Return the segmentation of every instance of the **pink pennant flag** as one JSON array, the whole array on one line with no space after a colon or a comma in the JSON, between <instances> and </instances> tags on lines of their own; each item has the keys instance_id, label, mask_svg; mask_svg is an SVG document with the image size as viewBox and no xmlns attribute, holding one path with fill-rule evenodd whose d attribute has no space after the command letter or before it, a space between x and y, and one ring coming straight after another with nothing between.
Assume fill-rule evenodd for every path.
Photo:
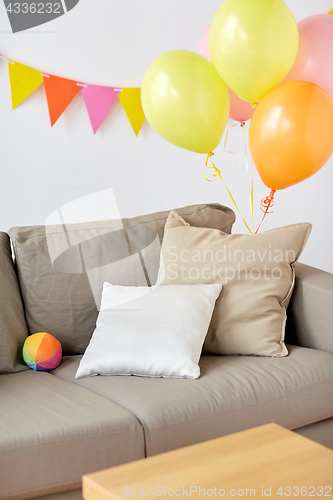
<instances>
[{"instance_id":1,"label":"pink pennant flag","mask_svg":"<svg viewBox=\"0 0 333 500\"><path fill-rule=\"evenodd\" d=\"M87 85L84 87L82 87L82 93L88 113L94 133L95 134L105 119L110 110L117 98L121 89L110 87L101 86L95 85Z\"/></svg>"}]
</instances>

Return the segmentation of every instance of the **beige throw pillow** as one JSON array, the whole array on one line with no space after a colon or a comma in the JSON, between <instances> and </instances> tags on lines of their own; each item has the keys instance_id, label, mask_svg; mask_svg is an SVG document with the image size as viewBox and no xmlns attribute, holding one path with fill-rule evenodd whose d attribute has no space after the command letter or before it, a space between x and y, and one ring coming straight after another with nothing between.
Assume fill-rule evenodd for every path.
<instances>
[{"instance_id":1,"label":"beige throw pillow","mask_svg":"<svg viewBox=\"0 0 333 500\"><path fill-rule=\"evenodd\" d=\"M230 235L216 229L196 228L191 226L175 212L171 212L166 223L157 285L222 283L223 287L216 304L204 346L204 352L219 354L237 354L281 357L288 354L284 341L286 310L294 285L294 264L300 256L311 231L311 224L301 223L253 235L234 234Z\"/></svg>"}]
</instances>

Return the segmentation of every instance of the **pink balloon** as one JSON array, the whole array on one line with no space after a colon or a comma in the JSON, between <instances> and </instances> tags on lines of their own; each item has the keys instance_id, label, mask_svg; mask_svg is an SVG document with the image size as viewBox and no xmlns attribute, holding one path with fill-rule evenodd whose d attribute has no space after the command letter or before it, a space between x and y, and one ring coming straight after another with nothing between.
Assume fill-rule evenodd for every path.
<instances>
[{"instance_id":1,"label":"pink balloon","mask_svg":"<svg viewBox=\"0 0 333 500\"><path fill-rule=\"evenodd\" d=\"M243 100L239 97L228 87L230 98L230 116L233 120L242 122L251 119L251 112L252 104L247 102ZM211 60L209 48L209 35L210 23L205 29L202 34L200 38L198 43L196 52L212 62Z\"/></svg>"},{"instance_id":2,"label":"pink balloon","mask_svg":"<svg viewBox=\"0 0 333 500\"><path fill-rule=\"evenodd\" d=\"M244 122L250 119L252 110L252 104L248 102L243 100L239 97L228 87L230 99L230 110L229 117L236 121Z\"/></svg>"},{"instance_id":3,"label":"pink balloon","mask_svg":"<svg viewBox=\"0 0 333 500\"><path fill-rule=\"evenodd\" d=\"M328 14L320 14L309 16L298 23L299 33L299 47L297 56L294 65L284 81L285 82L298 80L302 80L314 83L323 88L333 99L333 16Z\"/></svg>"},{"instance_id":4,"label":"pink balloon","mask_svg":"<svg viewBox=\"0 0 333 500\"><path fill-rule=\"evenodd\" d=\"M209 46L209 37L210 23L205 29L202 34L199 40L196 51L199 55L201 55L207 59L211 62L212 62L210 55Z\"/></svg>"}]
</instances>

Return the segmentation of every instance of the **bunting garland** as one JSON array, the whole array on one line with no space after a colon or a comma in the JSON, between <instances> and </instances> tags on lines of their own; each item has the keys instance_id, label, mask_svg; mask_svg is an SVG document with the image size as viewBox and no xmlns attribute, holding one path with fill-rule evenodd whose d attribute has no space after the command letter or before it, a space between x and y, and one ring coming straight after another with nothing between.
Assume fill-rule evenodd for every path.
<instances>
[{"instance_id":1,"label":"bunting garland","mask_svg":"<svg viewBox=\"0 0 333 500\"><path fill-rule=\"evenodd\" d=\"M81 91L94 134L97 132L100 127L119 96L120 100L136 136L137 136L141 129L145 119L141 103L140 88L119 88L87 84L45 73L20 63L8 59L0 54L0 58L8 62L9 73L12 101L12 109L14 109L28 97L43 83L45 89L50 118L51 126L55 124L79 92Z\"/></svg>"}]
</instances>

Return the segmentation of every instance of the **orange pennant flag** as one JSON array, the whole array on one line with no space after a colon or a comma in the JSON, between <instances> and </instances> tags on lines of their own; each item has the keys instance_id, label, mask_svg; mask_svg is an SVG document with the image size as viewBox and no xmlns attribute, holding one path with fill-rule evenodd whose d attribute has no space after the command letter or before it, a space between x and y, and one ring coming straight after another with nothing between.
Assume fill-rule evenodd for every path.
<instances>
[{"instance_id":1,"label":"orange pennant flag","mask_svg":"<svg viewBox=\"0 0 333 500\"><path fill-rule=\"evenodd\" d=\"M122 92L119 93L119 98L122 104L130 122L134 131L137 137L139 133L145 119L145 116L142 108L141 101L141 88L124 88Z\"/></svg>"},{"instance_id":2,"label":"orange pennant flag","mask_svg":"<svg viewBox=\"0 0 333 500\"><path fill-rule=\"evenodd\" d=\"M47 76L44 76L44 82L48 105L51 123L51 126L53 126L74 98L80 91L82 87L77 85L75 81L51 75Z\"/></svg>"}]
</instances>

